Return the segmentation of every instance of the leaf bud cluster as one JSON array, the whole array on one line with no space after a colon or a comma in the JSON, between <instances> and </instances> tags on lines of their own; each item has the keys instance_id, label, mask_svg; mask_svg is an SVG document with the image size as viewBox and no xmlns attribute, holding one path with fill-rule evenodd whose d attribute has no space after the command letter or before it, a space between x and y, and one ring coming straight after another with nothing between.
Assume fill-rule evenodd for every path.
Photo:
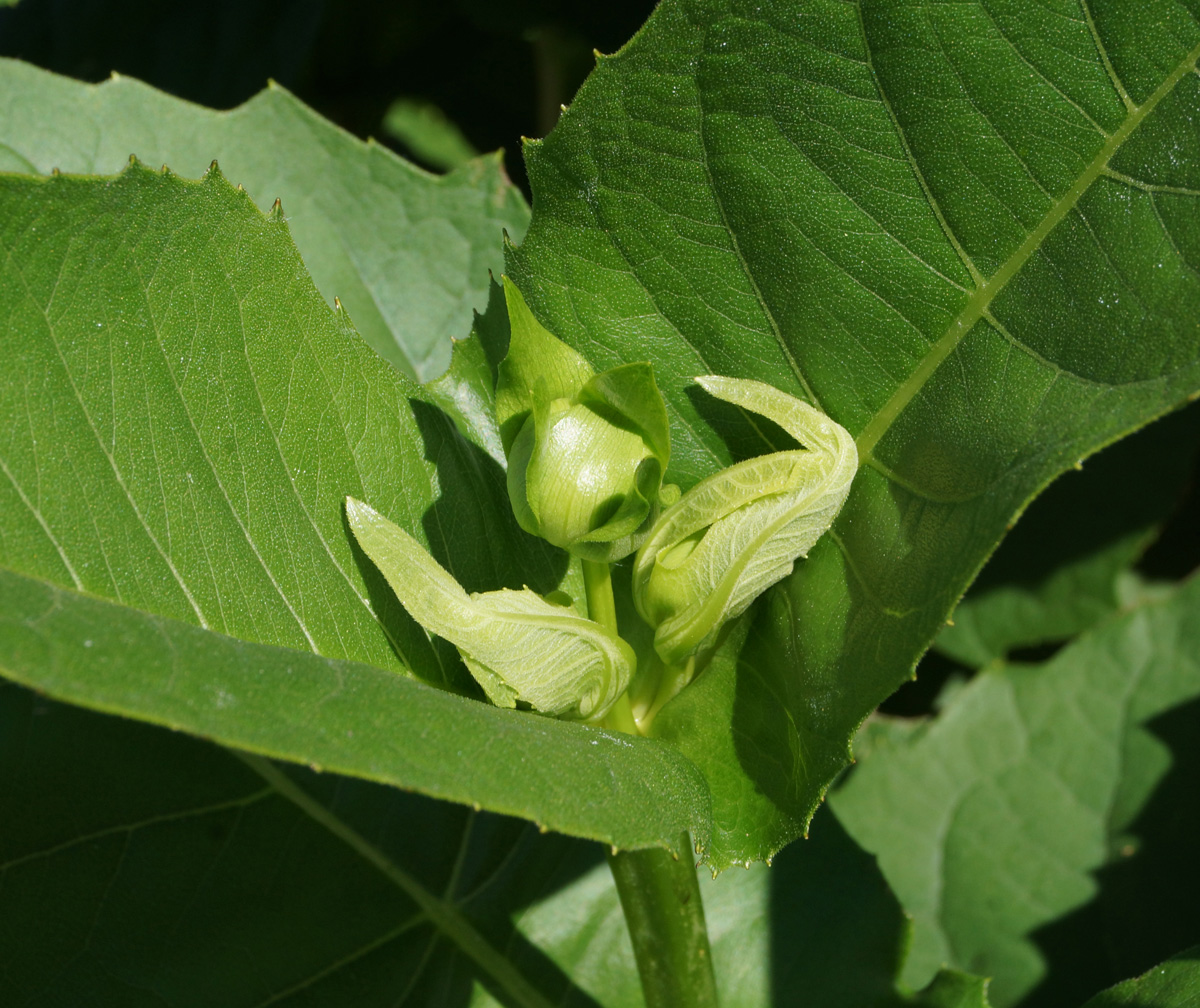
<instances>
[{"instance_id":1,"label":"leaf bud cluster","mask_svg":"<svg viewBox=\"0 0 1200 1008\"><path fill-rule=\"evenodd\" d=\"M647 535L664 502L676 498L661 482L671 453L666 408L649 363L625 364L597 374L579 354L545 330L531 313L518 289L505 277L504 282L511 334L509 353L499 367L496 402L497 415L508 462L507 486L514 513L522 528L583 559L607 564L632 554Z\"/></svg>"}]
</instances>

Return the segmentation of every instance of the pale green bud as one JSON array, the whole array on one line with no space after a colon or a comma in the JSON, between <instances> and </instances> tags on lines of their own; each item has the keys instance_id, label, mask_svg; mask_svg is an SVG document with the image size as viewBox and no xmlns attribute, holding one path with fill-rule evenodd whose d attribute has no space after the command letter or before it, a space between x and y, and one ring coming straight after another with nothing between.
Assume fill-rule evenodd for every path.
<instances>
[{"instance_id":1,"label":"pale green bud","mask_svg":"<svg viewBox=\"0 0 1200 1008\"><path fill-rule=\"evenodd\" d=\"M658 513L663 494L662 479L669 457L669 432L665 406L648 362L623 365L597 375L581 357L539 325L516 288L504 278L511 330L510 352L500 366L497 390L497 413L508 461L508 490L514 512L522 528L584 559L609 563L632 553L646 536Z\"/></svg>"},{"instance_id":2,"label":"pale green bud","mask_svg":"<svg viewBox=\"0 0 1200 1008\"><path fill-rule=\"evenodd\" d=\"M806 448L780 452L741 462L699 482L659 518L634 560L633 597L640 614L655 630L655 649L668 666L677 666L714 643L721 626L740 615L766 589L788 575L830 526L846 498L857 467L857 451L849 433L829 417L803 402L761 382L706 375L695 380L710 394L772 419Z\"/></svg>"},{"instance_id":3,"label":"pale green bud","mask_svg":"<svg viewBox=\"0 0 1200 1008\"><path fill-rule=\"evenodd\" d=\"M406 610L425 629L454 643L471 673L495 705L512 708L520 700L540 712L560 718L591 721L600 720L628 686L636 660L631 648L611 631L567 607L550 603L529 589L467 594L454 578L432 558L413 537L360 501L346 498L347 517L358 543L384 576Z\"/></svg>"}]
</instances>

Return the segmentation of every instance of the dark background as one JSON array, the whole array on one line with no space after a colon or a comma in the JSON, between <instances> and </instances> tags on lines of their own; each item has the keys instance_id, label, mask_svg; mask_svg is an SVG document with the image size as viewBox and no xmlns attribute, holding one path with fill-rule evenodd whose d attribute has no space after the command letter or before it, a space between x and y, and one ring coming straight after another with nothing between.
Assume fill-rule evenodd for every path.
<instances>
[{"instance_id":1,"label":"dark background","mask_svg":"<svg viewBox=\"0 0 1200 1008\"><path fill-rule=\"evenodd\" d=\"M274 79L329 118L361 137L372 135L410 157L411 153L385 135L380 126L386 107L399 96L422 98L440 107L480 151L506 148L509 173L529 196L519 149L520 136L543 137L594 64L593 48L609 54L624 44L650 15L652 0L606 0L602 3L543 0L208 0L200 4L166 0L22 0L14 8L0 9L0 55L15 57L73 78L100 82L114 70L205 106L226 109L241 103Z\"/></svg>"}]
</instances>

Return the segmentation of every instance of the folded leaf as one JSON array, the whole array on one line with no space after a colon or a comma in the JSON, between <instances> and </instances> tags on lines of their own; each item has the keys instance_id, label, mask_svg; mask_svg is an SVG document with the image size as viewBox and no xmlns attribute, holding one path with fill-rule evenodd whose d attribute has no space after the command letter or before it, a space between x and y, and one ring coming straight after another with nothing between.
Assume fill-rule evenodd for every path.
<instances>
[{"instance_id":1,"label":"folded leaf","mask_svg":"<svg viewBox=\"0 0 1200 1008\"><path fill-rule=\"evenodd\" d=\"M768 417L809 448L779 452L737 464L699 482L662 516L639 551L634 566L634 598L640 613L655 629L655 649L665 663L674 667L713 643L722 625L740 615L764 590L791 573L796 559L804 556L831 525L847 495L857 467L857 453L851 436L837 423L805 403L763 383L709 375L696 380L710 394Z\"/></svg>"},{"instance_id":2,"label":"folded leaf","mask_svg":"<svg viewBox=\"0 0 1200 1008\"><path fill-rule=\"evenodd\" d=\"M666 409L649 362L622 364L596 376L585 360L537 323L516 286L504 278L512 338L507 356L500 366L496 398L497 416L508 461L507 482L512 508L522 528L586 560L607 564L624 558L638 549L659 514L663 478L671 450Z\"/></svg>"},{"instance_id":3,"label":"folded leaf","mask_svg":"<svg viewBox=\"0 0 1200 1008\"><path fill-rule=\"evenodd\" d=\"M570 719L600 720L628 685L635 659L628 645L601 625L576 614L572 608L551 604L529 589L467 594L453 577L433 559L415 539L362 502L347 497L347 517L358 542L380 570L409 614L429 631L453 642L468 668L495 705L512 708L519 699L542 713Z\"/></svg>"}]
</instances>

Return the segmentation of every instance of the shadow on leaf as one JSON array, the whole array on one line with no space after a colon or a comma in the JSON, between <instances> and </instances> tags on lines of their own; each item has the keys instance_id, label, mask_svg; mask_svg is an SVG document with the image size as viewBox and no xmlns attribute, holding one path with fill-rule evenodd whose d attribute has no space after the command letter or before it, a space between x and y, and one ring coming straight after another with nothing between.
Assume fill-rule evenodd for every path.
<instances>
[{"instance_id":1,"label":"shadow on leaf","mask_svg":"<svg viewBox=\"0 0 1200 1008\"><path fill-rule=\"evenodd\" d=\"M1094 874L1100 890L1089 903L1032 934L1047 963L1048 974L1022 1004L1022 1008L1037 1008L1080 1003L1100 989L1143 972L1200 939L1195 907L1200 904L1200 869L1196 857L1196 838L1200 833L1200 803L1196 799L1195 782L1200 776L1200 700L1191 700L1149 721L1146 727L1168 747L1172 764L1132 823L1123 831L1110 855L1113 861Z\"/></svg>"}]
</instances>

